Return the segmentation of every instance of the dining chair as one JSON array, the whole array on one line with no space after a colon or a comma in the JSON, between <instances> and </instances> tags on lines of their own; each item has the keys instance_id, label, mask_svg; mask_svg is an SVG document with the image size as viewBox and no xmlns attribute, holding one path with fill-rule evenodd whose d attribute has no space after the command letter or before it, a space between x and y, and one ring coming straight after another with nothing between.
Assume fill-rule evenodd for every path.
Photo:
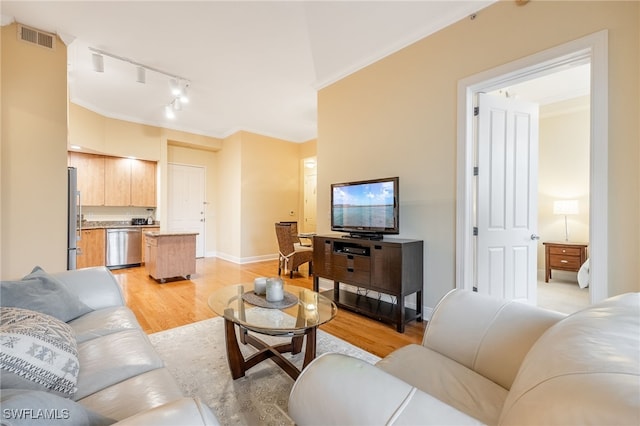
<instances>
[{"instance_id":1,"label":"dining chair","mask_svg":"<svg viewBox=\"0 0 640 426\"><path fill-rule=\"evenodd\" d=\"M309 262L309 275L313 274L312 266L313 252L312 248L299 245L294 243L291 223L276 223L275 228L279 249L278 275L281 275L282 271L289 272L291 278L293 278L293 272L298 271L298 267L305 263ZM297 239L297 231L296 236Z\"/></svg>"}]
</instances>

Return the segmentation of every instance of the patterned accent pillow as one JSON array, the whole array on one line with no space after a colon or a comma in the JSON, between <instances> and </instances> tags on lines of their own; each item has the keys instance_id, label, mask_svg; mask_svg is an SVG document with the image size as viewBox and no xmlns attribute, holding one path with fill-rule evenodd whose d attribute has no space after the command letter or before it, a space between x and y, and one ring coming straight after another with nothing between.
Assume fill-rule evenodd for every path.
<instances>
[{"instance_id":1,"label":"patterned accent pillow","mask_svg":"<svg viewBox=\"0 0 640 426\"><path fill-rule=\"evenodd\" d=\"M0 381L3 388L12 388L42 390L69 397L77 391L77 382L79 367L77 345L73 330L69 325L51 316L37 312L19 308L3 307L0 310Z\"/></svg>"}]
</instances>

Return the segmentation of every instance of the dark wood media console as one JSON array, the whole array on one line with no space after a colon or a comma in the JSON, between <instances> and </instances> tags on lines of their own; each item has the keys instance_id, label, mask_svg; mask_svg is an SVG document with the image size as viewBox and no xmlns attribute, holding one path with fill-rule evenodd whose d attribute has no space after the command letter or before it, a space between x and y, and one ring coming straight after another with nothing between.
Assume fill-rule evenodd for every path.
<instances>
[{"instance_id":1,"label":"dark wood media console","mask_svg":"<svg viewBox=\"0 0 640 426\"><path fill-rule=\"evenodd\" d=\"M422 322L423 258L423 241L419 240L385 238L381 240L371 240L330 235L331 236L315 236L313 245L314 291L319 291L319 277L335 281L333 289L322 292L324 296L333 300L338 306L384 322L395 324L398 332L404 332L404 324L414 319ZM386 302L373 297L340 289L340 283L394 296L397 303ZM416 309L406 308L404 302L405 296L416 293Z\"/></svg>"}]
</instances>

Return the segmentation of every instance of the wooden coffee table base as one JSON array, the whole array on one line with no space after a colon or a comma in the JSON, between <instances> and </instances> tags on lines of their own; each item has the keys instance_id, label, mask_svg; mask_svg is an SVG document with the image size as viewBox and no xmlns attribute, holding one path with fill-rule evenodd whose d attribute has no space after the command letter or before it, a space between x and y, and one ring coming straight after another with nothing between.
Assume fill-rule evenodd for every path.
<instances>
[{"instance_id":1,"label":"wooden coffee table base","mask_svg":"<svg viewBox=\"0 0 640 426\"><path fill-rule=\"evenodd\" d=\"M316 331L317 327L308 328L303 335L293 336L290 342L277 345L271 346L254 336L249 334L247 329L239 326L240 340L243 344L250 344L259 351L245 359L241 352L235 328L236 324L232 321L225 318L225 332L228 361L232 376L234 380L244 376L246 371L261 362L271 358L278 365L291 377L295 380L299 375L301 371L281 354L288 353L296 354L301 352L304 338L306 335L306 343L303 369L315 358L316 350Z\"/></svg>"}]
</instances>

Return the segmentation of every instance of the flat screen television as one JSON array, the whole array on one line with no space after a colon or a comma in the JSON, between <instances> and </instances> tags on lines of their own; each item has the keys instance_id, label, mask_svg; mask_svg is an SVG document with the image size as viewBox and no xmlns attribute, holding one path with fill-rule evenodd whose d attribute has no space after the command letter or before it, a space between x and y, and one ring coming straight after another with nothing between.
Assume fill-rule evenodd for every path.
<instances>
[{"instance_id":1,"label":"flat screen television","mask_svg":"<svg viewBox=\"0 0 640 426\"><path fill-rule=\"evenodd\" d=\"M331 231L347 232L353 237L376 239L381 239L384 234L399 234L399 177L375 179L344 183L331 184Z\"/></svg>"}]
</instances>

